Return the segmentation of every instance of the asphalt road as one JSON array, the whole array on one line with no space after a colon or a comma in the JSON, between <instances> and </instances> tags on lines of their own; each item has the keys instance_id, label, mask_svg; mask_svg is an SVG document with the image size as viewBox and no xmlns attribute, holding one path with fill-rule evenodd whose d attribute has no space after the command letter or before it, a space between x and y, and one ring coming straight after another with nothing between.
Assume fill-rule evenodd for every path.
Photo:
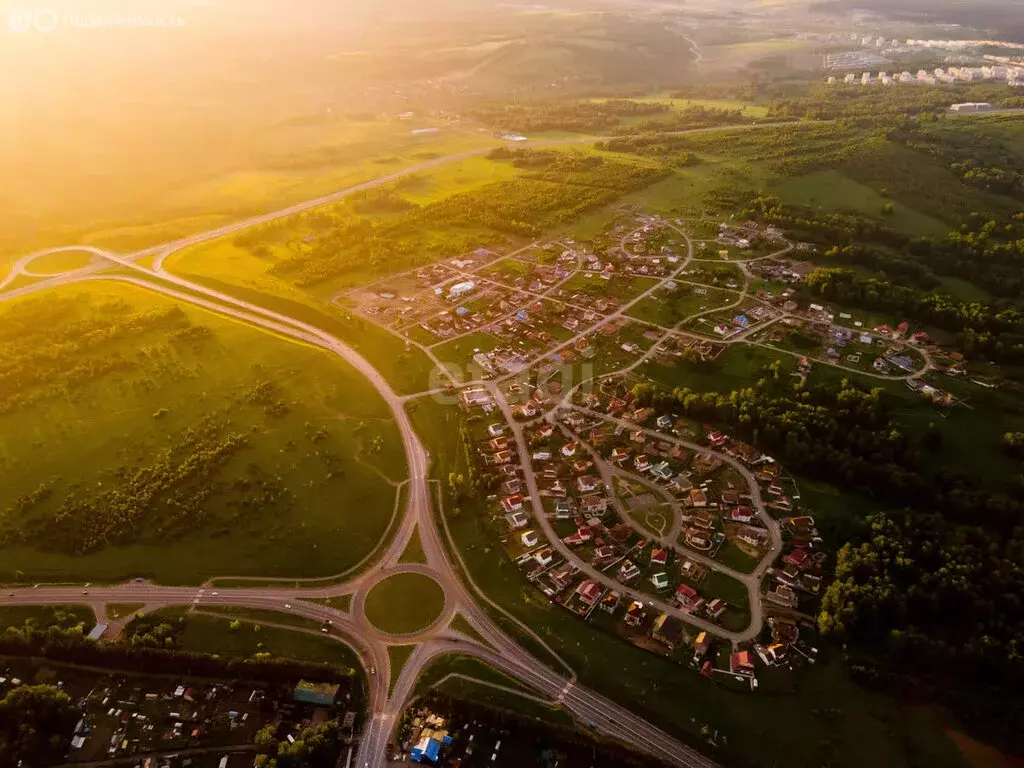
<instances>
[{"instance_id":1,"label":"asphalt road","mask_svg":"<svg viewBox=\"0 0 1024 768\"><path fill-rule=\"evenodd\" d=\"M88 273L65 277L62 283L87 279L116 279L143 287L336 353L359 371L375 386L390 407L403 440L410 474L407 507L398 531L377 565L352 580L329 588L219 588L171 587L143 584L96 587L47 587L14 589L0 599L0 605L143 602L148 610L171 605L193 605L199 607L234 606L285 611L320 621L333 621L332 633L351 642L365 662L377 669L370 686L370 717L361 739L356 765L380 767L386 760L386 744L424 666L438 653L453 652L477 655L492 653L481 644L437 627L409 637L390 637L370 626L361 610L345 613L307 600L353 594L353 606L360 605L374 584L392 574L415 569L438 580L446 594L445 617L459 610L479 633L499 652L493 657L503 670L546 693L559 693L563 705L598 731L650 753L672 765L704 768L714 763L613 702L584 689L540 663L502 632L469 595L448 559L438 533L429 496L429 458L402 405L402 401L373 367L355 351L318 328L171 275L157 274L125 258L104 254L113 261L138 273L139 277L121 276L98 278ZM387 646L414 642L420 645L404 667L392 691L387 691L391 673ZM418 528L427 560L427 566L398 565L397 560Z\"/></svg>"}]
</instances>

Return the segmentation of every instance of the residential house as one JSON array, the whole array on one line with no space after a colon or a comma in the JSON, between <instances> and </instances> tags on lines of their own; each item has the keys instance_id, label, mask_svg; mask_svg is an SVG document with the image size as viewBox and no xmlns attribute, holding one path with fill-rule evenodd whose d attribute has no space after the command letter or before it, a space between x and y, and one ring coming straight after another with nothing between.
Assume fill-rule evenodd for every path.
<instances>
[{"instance_id":1,"label":"residential house","mask_svg":"<svg viewBox=\"0 0 1024 768\"><path fill-rule=\"evenodd\" d=\"M592 580L585 580L577 587L576 594L580 601L588 607L592 607L596 604L603 594L603 590L599 584Z\"/></svg>"},{"instance_id":2,"label":"residential house","mask_svg":"<svg viewBox=\"0 0 1024 768\"><path fill-rule=\"evenodd\" d=\"M505 518L513 530L514 529L525 528L529 522L529 517L525 512L519 511L505 516Z\"/></svg>"},{"instance_id":3,"label":"residential house","mask_svg":"<svg viewBox=\"0 0 1024 768\"><path fill-rule=\"evenodd\" d=\"M492 451L499 452L509 449L510 439L508 436L502 436L491 439L489 442L490 447Z\"/></svg>"},{"instance_id":4,"label":"residential house","mask_svg":"<svg viewBox=\"0 0 1024 768\"><path fill-rule=\"evenodd\" d=\"M669 582L668 575L663 572L659 572L652 574L650 580L653 586L658 590L663 590L669 588Z\"/></svg>"},{"instance_id":5,"label":"residential house","mask_svg":"<svg viewBox=\"0 0 1024 768\"><path fill-rule=\"evenodd\" d=\"M731 513L731 518L733 522L748 524L754 519L755 515L754 510L748 506L740 506L733 509Z\"/></svg>"},{"instance_id":6,"label":"residential house","mask_svg":"<svg viewBox=\"0 0 1024 768\"><path fill-rule=\"evenodd\" d=\"M485 388L476 388L468 390L461 391L461 397L464 407L482 406L487 405L492 401L489 393Z\"/></svg>"},{"instance_id":7,"label":"residential house","mask_svg":"<svg viewBox=\"0 0 1024 768\"><path fill-rule=\"evenodd\" d=\"M545 424L538 428L537 433L538 437L545 439L550 438L553 434L555 428L553 424Z\"/></svg>"},{"instance_id":8,"label":"residential house","mask_svg":"<svg viewBox=\"0 0 1024 768\"><path fill-rule=\"evenodd\" d=\"M641 472L645 472L649 470L651 465L648 458L644 453L639 455L634 458L634 466L637 471Z\"/></svg>"},{"instance_id":9,"label":"residential house","mask_svg":"<svg viewBox=\"0 0 1024 768\"><path fill-rule=\"evenodd\" d=\"M575 442L571 442L564 445L561 449L561 453L563 457L569 458L575 455L575 454L579 445Z\"/></svg>"},{"instance_id":10,"label":"residential house","mask_svg":"<svg viewBox=\"0 0 1024 768\"><path fill-rule=\"evenodd\" d=\"M657 418L657 425L659 429L666 430L671 428L673 423L671 416L667 414L663 414Z\"/></svg>"},{"instance_id":11,"label":"residential house","mask_svg":"<svg viewBox=\"0 0 1024 768\"><path fill-rule=\"evenodd\" d=\"M739 651L730 655L730 670L735 674L748 675L752 676L754 673L754 667L751 655L749 651Z\"/></svg>"},{"instance_id":12,"label":"residential house","mask_svg":"<svg viewBox=\"0 0 1024 768\"><path fill-rule=\"evenodd\" d=\"M725 434L717 431L713 431L708 434L708 439L711 446L717 448L725 444L728 438Z\"/></svg>"},{"instance_id":13,"label":"residential house","mask_svg":"<svg viewBox=\"0 0 1024 768\"><path fill-rule=\"evenodd\" d=\"M774 591L768 591L765 595L765 599L773 603L783 607L793 609L797 607L799 602L797 594L792 588L782 585L778 585Z\"/></svg>"},{"instance_id":14,"label":"residential house","mask_svg":"<svg viewBox=\"0 0 1024 768\"><path fill-rule=\"evenodd\" d=\"M682 621L668 614L663 613L655 621L652 632L652 637L673 649L682 642L685 637L685 626Z\"/></svg>"},{"instance_id":15,"label":"residential house","mask_svg":"<svg viewBox=\"0 0 1024 768\"><path fill-rule=\"evenodd\" d=\"M646 612L643 603L637 601L633 601L627 610L624 619L626 625L634 627L640 627L646 618Z\"/></svg>"},{"instance_id":16,"label":"residential house","mask_svg":"<svg viewBox=\"0 0 1024 768\"><path fill-rule=\"evenodd\" d=\"M625 582L633 580L640 576L640 570L631 560L625 560L619 568L619 580Z\"/></svg>"},{"instance_id":17,"label":"residential house","mask_svg":"<svg viewBox=\"0 0 1024 768\"><path fill-rule=\"evenodd\" d=\"M556 479L554 483L546 490L547 495L554 498L563 499L567 496L567 489L564 483Z\"/></svg>"},{"instance_id":18,"label":"residential house","mask_svg":"<svg viewBox=\"0 0 1024 768\"><path fill-rule=\"evenodd\" d=\"M593 494L583 497L580 501L581 510L586 514L603 514L607 511L608 499L598 494Z\"/></svg>"},{"instance_id":19,"label":"residential house","mask_svg":"<svg viewBox=\"0 0 1024 768\"><path fill-rule=\"evenodd\" d=\"M666 565L668 558L668 553L666 549L660 548L656 548L652 550L650 557L650 566L662 566Z\"/></svg>"},{"instance_id":20,"label":"residential house","mask_svg":"<svg viewBox=\"0 0 1024 768\"><path fill-rule=\"evenodd\" d=\"M576 570L570 563L566 562L552 569L548 574L548 578L556 589L560 591L566 588L570 583L575 575Z\"/></svg>"},{"instance_id":21,"label":"residential house","mask_svg":"<svg viewBox=\"0 0 1024 768\"><path fill-rule=\"evenodd\" d=\"M691 586L685 584L681 584L676 587L675 599L680 608L684 610L691 610L696 602L701 599L699 593Z\"/></svg>"},{"instance_id":22,"label":"residential house","mask_svg":"<svg viewBox=\"0 0 1024 768\"><path fill-rule=\"evenodd\" d=\"M586 494L596 491L601 485L601 480L595 476L589 475L583 475L577 479L577 487L580 493Z\"/></svg>"},{"instance_id":23,"label":"residential house","mask_svg":"<svg viewBox=\"0 0 1024 768\"><path fill-rule=\"evenodd\" d=\"M572 515L572 510L571 503L567 500L558 500L555 505L555 517L560 520L565 519L569 519Z\"/></svg>"},{"instance_id":24,"label":"residential house","mask_svg":"<svg viewBox=\"0 0 1024 768\"><path fill-rule=\"evenodd\" d=\"M630 441L635 443L642 444L646 441L646 433L642 430L632 430L630 433Z\"/></svg>"},{"instance_id":25,"label":"residential house","mask_svg":"<svg viewBox=\"0 0 1024 768\"><path fill-rule=\"evenodd\" d=\"M488 426L488 434L492 437L500 437L505 432L506 425L501 423L493 423Z\"/></svg>"},{"instance_id":26,"label":"residential house","mask_svg":"<svg viewBox=\"0 0 1024 768\"><path fill-rule=\"evenodd\" d=\"M663 461L656 465L650 467L650 471L653 476L663 481L669 481L672 477L672 470L667 462Z\"/></svg>"},{"instance_id":27,"label":"residential house","mask_svg":"<svg viewBox=\"0 0 1024 768\"><path fill-rule=\"evenodd\" d=\"M706 608L706 612L712 619L716 619L724 613L728 606L726 602L720 598L716 598L707 603Z\"/></svg>"},{"instance_id":28,"label":"residential house","mask_svg":"<svg viewBox=\"0 0 1024 768\"><path fill-rule=\"evenodd\" d=\"M621 594L617 591L611 591L605 595L601 601L599 606L602 611L610 614L614 614L621 600Z\"/></svg>"},{"instance_id":29,"label":"residential house","mask_svg":"<svg viewBox=\"0 0 1024 768\"><path fill-rule=\"evenodd\" d=\"M517 494L503 497L501 502L503 507L507 513L519 512L523 507L523 499L522 495Z\"/></svg>"},{"instance_id":30,"label":"residential house","mask_svg":"<svg viewBox=\"0 0 1024 768\"><path fill-rule=\"evenodd\" d=\"M721 492L720 497L723 504L730 505L739 504L740 498L739 492L728 490Z\"/></svg>"},{"instance_id":31,"label":"residential house","mask_svg":"<svg viewBox=\"0 0 1024 768\"><path fill-rule=\"evenodd\" d=\"M635 410L629 419L638 424L641 424L647 421L654 413L654 409L649 407L643 407Z\"/></svg>"},{"instance_id":32,"label":"residential house","mask_svg":"<svg viewBox=\"0 0 1024 768\"><path fill-rule=\"evenodd\" d=\"M539 451L532 454L532 460L536 462L545 462L550 461L551 457L551 453L548 451Z\"/></svg>"},{"instance_id":33,"label":"residential house","mask_svg":"<svg viewBox=\"0 0 1024 768\"><path fill-rule=\"evenodd\" d=\"M607 412L611 414L621 413L627 405L626 401L615 397L610 403L608 407Z\"/></svg>"},{"instance_id":34,"label":"residential house","mask_svg":"<svg viewBox=\"0 0 1024 768\"><path fill-rule=\"evenodd\" d=\"M512 495L520 494L522 490L522 483L520 479L516 478L512 478L502 483L501 488L503 494L511 496Z\"/></svg>"},{"instance_id":35,"label":"residential house","mask_svg":"<svg viewBox=\"0 0 1024 768\"><path fill-rule=\"evenodd\" d=\"M699 661L707 652L710 645L710 641L708 633L706 631L702 631L697 636L694 642L694 660Z\"/></svg>"},{"instance_id":36,"label":"residential house","mask_svg":"<svg viewBox=\"0 0 1024 768\"><path fill-rule=\"evenodd\" d=\"M669 486L675 493L688 493L693 487L692 483L688 475L684 473L680 473L671 480Z\"/></svg>"},{"instance_id":37,"label":"residential house","mask_svg":"<svg viewBox=\"0 0 1024 768\"><path fill-rule=\"evenodd\" d=\"M620 464L628 459L631 453L627 449L616 447L612 452L610 459L614 464Z\"/></svg>"},{"instance_id":38,"label":"residential house","mask_svg":"<svg viewBox=\"0 0 1024 768\"><path fill-rule=\"evenodd\" d=\"M584 459L580 459L572 463L572 469L574 473L580 475L586 472L593 466L593 462Z\"/></svg>"},{"instance_id":39,"label":"residential house","mask_svg":"<svg viewBox=\"0 0 1024 768\"><path fill-rule=\"evenodd\" d=\"M706 507L708 503L707 495L704 491L698 488L693 488L683 500L684 505L688 507L700 509Z\"/></svg>"},{"instance_id":40,"label":"residential house","mask_svg":"<svg viewBox=\"0 0 1024 768\"><path fill-rule=\"evenodd\" d=\"M810 554L806 549L797 549L783 556L783 562L793 566L800 570L808 567Z\"/></svg>"},{"instance_id":41,"label":"residential house","mask_svg":"<svg viewBox=\"0 0 1024 768\"><path fill-rule=\"evenodd\" d=\"M546 546L545 548L535 554L534 553L534 558L538 565L545 567L549 566L553 560L553 550Z\"/></svg>"},{"instance_id":42,"label":"residential house","mask_svg":"<svg viewBox=\"0 0 1024 768\"><path fill-rule=\"evenodd\" d=\"M522 533L521 536L522 545L530 549L539 543L539 539L534 530L530 530Z\"/></svg>"},{"instance_id":43,"label":"residential house","mask_svg":"<svg viewBox=\"0 0 1024 768\"><path fill-rule=\"evenodd\" d=\"M563 541L566 545L575 546L591 541L592 535L591 529L587 526L582 526L574 533L564 538Z\"/></svg>"},{"instance_id":44,"label":"residential house","mask_svg":"<svg viewBox=\"0 0 1024 768\"><path fill-rule=\"evenodd\" d=\"M596 548L592 562L596 564L609 561L614 559L616 555L614 547L607 545L601 545Z\"/></svg>"}]
</instances>

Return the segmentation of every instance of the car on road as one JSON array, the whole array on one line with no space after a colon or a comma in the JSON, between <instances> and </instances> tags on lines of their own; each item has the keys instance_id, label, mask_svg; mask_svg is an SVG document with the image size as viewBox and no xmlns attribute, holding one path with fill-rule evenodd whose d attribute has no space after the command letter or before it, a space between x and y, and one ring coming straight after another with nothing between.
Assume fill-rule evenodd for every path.
<instances>
[{"instance_id":1,"label":"car on road","mask_svg":"<svg viewBox=\"0 0 1024 768\"><path fill-rule=\"evenodd\" d=\"M218 596L220 592L214 591L212 593L211 591L211 596Z\"/></svg>"},{"instance_id":2,"label":"car on road","mask_svg":"<svg viewBox=\"0 0 1024 768\"><path fill-rule=\"evenodd\" d=\"M376 667L371 665L369 668L369 672L371 676L375 676L376 674Z\"/></svg>"},{"instance_id":3,"label":"car on road","mask_svg":"<svg viewBox=\"0 0 1024 768\"><path fill-rule=\"evenodd\" d=\"M291 609L291 604L285 603L284 606L287 609Z\"/></svg>"},{"instance_id":4,"label":"car on road","mask_svg":"<svg viewBox=\"0 0 1024 768\"><path fill-rule=\"evenodd\" d=\"M88 590L84 590L82 593L82 595L87 595L89 594Z\"/></svg>"}]
</instances>

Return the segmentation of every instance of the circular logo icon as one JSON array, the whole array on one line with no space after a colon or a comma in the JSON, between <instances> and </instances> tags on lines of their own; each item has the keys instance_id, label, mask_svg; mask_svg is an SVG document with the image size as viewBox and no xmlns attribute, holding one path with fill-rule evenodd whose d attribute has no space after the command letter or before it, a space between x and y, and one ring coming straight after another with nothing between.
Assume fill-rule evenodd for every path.
<instances>
[{"instance_id":1,"label":"circular logo icon","mask_svg":"<svg viewBox=\"0 0 1024 768\"><path fill-rule=\"evenodd\" d=\"M34 24L37 31L43 33L49 33L54 31L59 23L59 15L51 8L44 8L36 11L33 16Z\"/></svg>"},{"instance_id":2,"label":"circular logo icon","mask_svg":"<svg viewBox=\"0 0 1024 768\"><path fill-rule=\"evenodd\" d=\"M34 27L34 15L29 9L15 7L10 10L8 17L8 23L11 30L17 33L24 33Z\"/></svg>"}]
</instances>

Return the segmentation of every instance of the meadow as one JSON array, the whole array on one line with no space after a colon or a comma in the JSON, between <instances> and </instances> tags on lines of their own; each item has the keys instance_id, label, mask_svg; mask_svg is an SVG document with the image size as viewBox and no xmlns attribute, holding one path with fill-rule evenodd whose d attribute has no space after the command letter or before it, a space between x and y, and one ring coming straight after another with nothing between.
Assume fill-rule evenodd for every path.
<instances>
[{"instance_id":1,"label":"meadow","mask_svg":"<svg viewBox=\"0 0 1024 768\"><path fill-rule=\"evenodd\" d=\"M375 391L344 362L316 348L299 345L237 322L118 283L56 288L44 298L23 298L3 307L0 346L0 577L7 581L118 580L143 575L165 583L195 583L215 575L326 576L353 566L378 547L392 516L397 483L405 479L404 453L389 411Z\"/></svg>"}]
</instances>

